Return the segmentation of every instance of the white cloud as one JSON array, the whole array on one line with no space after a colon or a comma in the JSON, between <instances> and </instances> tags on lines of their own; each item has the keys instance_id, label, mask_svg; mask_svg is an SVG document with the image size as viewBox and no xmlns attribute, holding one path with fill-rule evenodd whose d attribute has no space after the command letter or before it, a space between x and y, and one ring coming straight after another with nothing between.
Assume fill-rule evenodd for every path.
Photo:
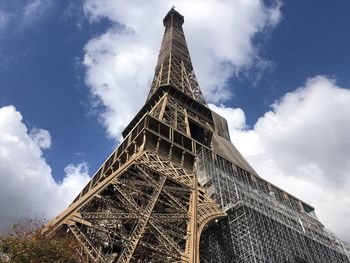
<instances>
[{"instance_id":1,"label":"white cloud","mask_svg":"<svg viewBox=\"0 0 350 263\"><path fill-rule=\"evenodd\" d=\"M80 163L77 165L69 164L69 165L65 167L64 172L65 172L65 176L62 181L62 182L59 183L59 192L60 198L63 198L65 204L67 204L71 203L73 198L75 198L78 193L80 192L90 179L90 177L88 173L88 168L87 163L83 162L84 163Z\"/></svg>"},{"instance_id":2,"label":"white cloud","mask_svg":"<svg viewBox=\"0 0 350 263\"><path fill-rule=\"evenodd\" d=\"M252 129L247 129L244 122L245 117L241 110L214 106L213 109L228 119L232 141L260 175L275 184L314 206L321 221L328 227L346 240L350 241L350 209L350 164L349 160L350 152L350 90L339 87L334 80L321 76L317 76L308 80L305 85L287 94L273 105L271 111L267 112L257 122Z\"/></svg>"},{"instance_id":3,"label":"white cloud","mask_svg":"<svg viewBox=\"0 0 350 263\"><path fill-rule=\"evenodd\" d=\"M30 134L31 139L41 148L43 149L47 149L50 148L51 144L51 137L50 133L46 130L34 128L34 129L31 130L29 136Z\"/></svg>"},{"instance_id":4,"label":"white cloud","mask_svg":"<svg viewBox=\"0 0 350 263\"><path fill-rule=\"evenodd\" d=\"M0 107L0 212L0 225L3 231L5 226L17 219L30 216L43 216L50 218L56 215L64 209L75 197L78 193L89 180L86 164L68 165L65 170L65 175L62 182L58 183L53 179L50 167L45 160L42 153L41 148L46 149L50 144L49 135L48 131L38 129L35 133L29 134L26 126L22 121L22 115L12 106Z\"/></svg>"},{"instance_id":5,"label":"white cloud","mask_svg":"<svg viewBox=\"0 0 350 263\"><path fill-rule=\"evenodd\" d=\"M161 20L173 4L185 17L184 28L195 69L204 94L211 102L217 102L229 99L233 95L226 85L229 77L258 62L260 66L264 64L252 42L253 37L258 34L274 27L280 19L280 5L278 1L273 7L264 6L263 2L258 0L202 1L197 0L189 1L146 1L142 2L105 0L85 0L85 12L92 22L105 17L116 23L107 32L94 38L85 46L85 57L83 62L86 67L86 82L90 88L93 96L98 99L105 108L101 115L101 119L111 137L118 138L122 130L142 105L149 90L164 29Z\"/></svg>"},{"instance_id":6,"label":"white cloud","mask_svg":"<svg viewBox=\"0 0 350 263\"><path fill-rule=\"evenodd\" d=\"M28 17L32 17L33 15L37 15L37 14L42 12L44 10L42 10L44 5L48 5L46 4L50 1L46 0L31 0L33 1L29 1L29 3L23 7L23 12L24 16Z\"/></svg>"},{"instance_id":7,"label":"white cloud","mask_svg":"<svg viewBox=\"0 0 350 263\"><path fill-rule=\"evenodd\" d=\"M49 10L52 6L53 3L52 0L29 0L24 3L20 2L12 4L6 9L0 6L0 33L9 32L15 32L26 27L26 26L31 25L41 20Z\"/></svg>"},{"instance_id":8,"label":"white cloud","mask_svg":"<svg viewBox=\"0 0 350 263\"><path fill-rule=\"evenodd\" d=\"M257 147L259 139L257 134L251 130L247 130L246 119L245 114L243 110L239 108L234 108L226 107L223 105L218 106L213 104L209 104L210 109L221 115L225 117L228 123L230 132L230 137L236 146L244 156L257 155L255 154L261 153L261 148Z\"/></svg>"}]
</instances>

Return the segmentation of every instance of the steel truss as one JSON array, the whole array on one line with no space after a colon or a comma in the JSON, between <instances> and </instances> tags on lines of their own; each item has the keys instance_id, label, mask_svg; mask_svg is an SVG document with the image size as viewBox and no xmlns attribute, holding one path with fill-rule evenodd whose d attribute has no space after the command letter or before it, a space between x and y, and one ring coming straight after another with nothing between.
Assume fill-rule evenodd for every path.
<instances>
[{"instance_id":1,"label":"steel truss","mask_svg":"<svg viewBox=\"0 0 350 263\"><path fill-rule=\"evenodd\" d=\"M150 92L146 102L123 132L124 140L108 158L68 208L48 223L42 233L52 236L66 230L81 244L77 249L82 262L154 263L173 262L204 263L247 262L349 262L349 247L324 228L317 218L312 207L275 186L258 176L229 140L229 134L226 120L209 109L204 99L195 76L182 27L184 18L172 8L164 19L165 31Z\"/></svg>"}]
</instances>

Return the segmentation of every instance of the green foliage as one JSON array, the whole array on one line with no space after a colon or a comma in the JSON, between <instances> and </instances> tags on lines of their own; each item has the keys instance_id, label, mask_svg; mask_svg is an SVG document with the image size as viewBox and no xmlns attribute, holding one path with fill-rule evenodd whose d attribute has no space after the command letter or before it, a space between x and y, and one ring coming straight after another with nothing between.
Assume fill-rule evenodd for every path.
<instances>
[{"instance_id":1,"label":"green foliage","mask_svg":"<svg viewBox=\"0 0 350 263\"><path fill-rule=\"evenodd\" d=\"M76 252L77 245L74 239L65 232L48 237L41 234L42 222L38 222L38 220L27 219L19 224L15 224L11 228L8 235L4 237L0 237L0 262L37 263L51 262L64 263L69 263L78 262ZM1 252L4 253L1 260Z\"/></svg>"}]
</instances>

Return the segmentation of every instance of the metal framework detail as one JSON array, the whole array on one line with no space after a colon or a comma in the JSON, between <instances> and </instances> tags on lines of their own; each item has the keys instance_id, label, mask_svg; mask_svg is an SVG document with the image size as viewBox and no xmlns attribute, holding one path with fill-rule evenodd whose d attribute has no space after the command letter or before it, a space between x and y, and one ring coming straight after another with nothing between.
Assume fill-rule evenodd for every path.
<instances>
[{"instance_id":1,"label":"metal framework detail","mask_svg":"<svg viewBox=\"0 0 350 263\"><path fill-rule=\"evenodd\" d=\"M294 262L298 263L325 262L350 262L350 246L339 239L322 225L318 220L313 207L258 176L230 141L226 120L209 109L202 94L195 76L182 27L185 18L172 8L163 20L165 31L150 92L145 104L123 132L124 140L110 155L69 207L45 226L43 234L54 235L62 231L70 233L80 245L77 251L82 262L154 263L175 262L189 263L262 262Z\"/></svg>"}]
</instances>

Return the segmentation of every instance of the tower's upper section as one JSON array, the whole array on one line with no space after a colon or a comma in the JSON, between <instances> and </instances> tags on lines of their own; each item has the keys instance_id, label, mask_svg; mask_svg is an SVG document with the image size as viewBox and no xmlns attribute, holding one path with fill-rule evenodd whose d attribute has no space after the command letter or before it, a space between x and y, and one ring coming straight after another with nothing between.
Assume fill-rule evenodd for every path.
<instances>
[{"instance_id":1,"label":"tower's upper section","mask_svg":"<svg viewBox=\"0 0 350 263\"><path fill-rule=\"evenodd\" d=\"M183 25L184 21L184 17L178 12L173 8L172 8L166 15L163 20L163 23L165 27L169 26L169 27L175 23L177 23L178 27L181 27Z\"/></svg>"},{"instance_id":2,"label":"tower's upper section","mask_svg":"<svg viewBox=\"0 0 350 263\"><path fill-rule=\"evenodd\" d=\"M199 102L205 105L207 105L202 94L195 76L192 64L182 26L184 22L184 17L173 8L167 13L167 14L163 20L165 30L159 54L154 77L148 98L161 86L170 85L178 89Z\"/></svg>"}]
</instances>

